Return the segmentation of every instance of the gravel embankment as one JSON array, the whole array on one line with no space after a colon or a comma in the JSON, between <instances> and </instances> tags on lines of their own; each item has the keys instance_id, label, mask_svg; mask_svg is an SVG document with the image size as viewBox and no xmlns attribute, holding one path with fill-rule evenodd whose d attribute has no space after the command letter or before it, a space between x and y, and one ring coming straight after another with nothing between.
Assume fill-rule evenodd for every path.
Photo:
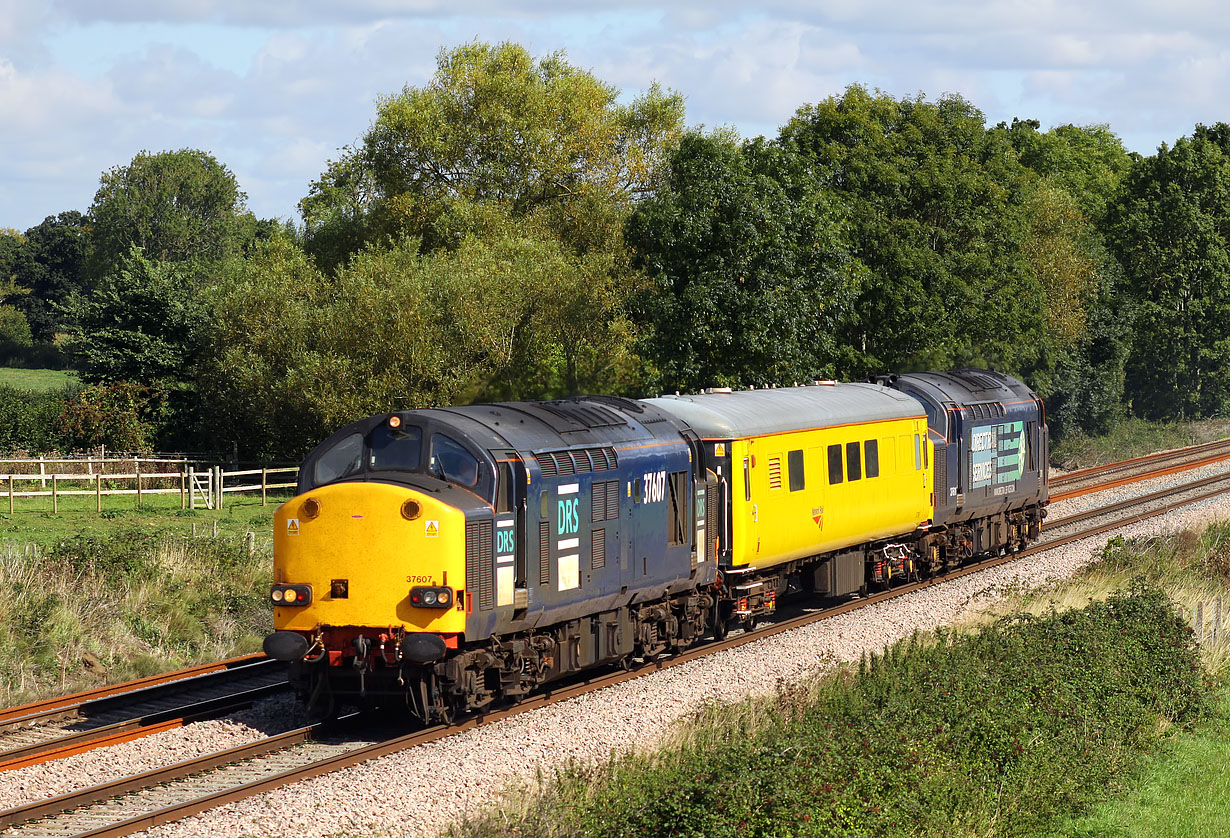
<instances>
[{"instance_id":1,"label":"gravel embankment","mask_svg":"<svg viewBox=\"0 0 1230 838\"><path fill-rule=\"evenodd\" d=\"M913 632L948 624L968 609L998 599L1000 592L1034 587L1068 576L1090 561L1106 539L1088 540L802 628L389 757L286 788L144 833L152 838L184 838L188 836L300 836L367 835L432 836L465 813L496 801L502 791L532 782L537 772L570 760L589 761L604 758L614 750L654 746L691 710L705 700L728 701L773 691L779 679L793 682L840 661L853 661ZM1121 530L1127 536L1158 534L1230 518L1229 495ZM121 752L166 736L192 741L192 753L226 747L244 739L242 719L216 723L222 734L198 726L110 749L106 758L91 754L73 759L120 759ZM1153 480L1146 487L1127 487L1052 505L1051 517L1190 481L1190 473ZM33 772L90 773L97 782L105 769L41 766L8 774L5 793L20 773L22 788L46 794L54 788ZM267 718L288 719L285 706L271 708ZM1230 468L1219 464L1198 471L1202 474ZM235 737L219 743L217 735Z\"/></svg>"}]
</instances>

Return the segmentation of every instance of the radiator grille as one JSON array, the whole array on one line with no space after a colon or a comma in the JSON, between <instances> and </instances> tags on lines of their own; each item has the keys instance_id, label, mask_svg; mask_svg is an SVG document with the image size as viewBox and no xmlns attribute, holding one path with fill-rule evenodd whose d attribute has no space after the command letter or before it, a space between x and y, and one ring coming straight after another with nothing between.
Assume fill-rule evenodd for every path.
<instances>
[{"instance_id":1,"label":"radiator grille","mask_svg":"<svg viewBox=\"0 0 1230 838\"><path fill-rule=\"evenodd\" d=\"M713 552L712 545L716 543L719 537L718 529L720 493L718 486L708 485L706 489L706 543L705 548L708 552L706 558L711 557Z\"/></svg>"},{"instance_id":2,"label":"radiator grille","mask_svg":"<svg viewBox=\"0 0 1230 838\"><path fill-rule=\"evenodd\" d=\"M465 556L466 560L466 589L473 597L479 589L479 577L480 535L478 523L471 523L466 526Z\"/></svg>"},{"instance_id":3,"label":"radiator grille","mask_svg":"<svg viewBox=\"0 0 1230 838\"><path fill-rule=\"evenodd\" d=\"M539 523L539 583L542 585L549 585L550 581L550 547L549 524L545 521Z\"/></svg>"},{"instance_id":4,"label":"radiator grille","mask_svg":"<svg viewBox=\"0 0 1230 838\"><path fill-rule=\"evenodd\" d=\"M538 453L535 458L544 477L563 476L609 470L617 467L617 456L613 447L595 447L590 448Z\"/></svg>"},{"instance_id":5,"label":"radiator grille","mask_svg":"<svg viewBox=\"0 0 1230 838\"><path fill-rule=\"evenodd\" d=\"M946 469L947 451L943 451L937 450L934 466L934 481L933 485L935 494L936 504L941 505L947 504L948 496Z\"/></svg>"},{"instance_id":6,"label":"radiator grille","mask_svg":"<svg viewBox=\"0 0 1230 838\"><path fill-rule=\"evenodd\" d=\"M479 610L491 610L494 606L493 561L492 522L486 521L480 523L478 528L479 540Z\"/></svg>"},{"instance_id":7,"label":"radiator grille","mask_svg":"<svg viewBox=\"0 0 1230 838\"><path fill-rule=\"evenodd\" d=\"M600 528L592 531L591 538L591 567L594 569L600 569L605 567L606 554L605 535L605 528Z\"/></svg>"}]
</instances>

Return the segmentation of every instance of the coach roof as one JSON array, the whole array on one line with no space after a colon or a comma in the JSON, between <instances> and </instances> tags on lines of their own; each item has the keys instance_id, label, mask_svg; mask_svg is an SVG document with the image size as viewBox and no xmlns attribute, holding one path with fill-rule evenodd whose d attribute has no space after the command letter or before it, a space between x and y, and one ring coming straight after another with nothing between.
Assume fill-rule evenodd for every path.
<instances>
[{"instance_id":1,"label":"coach roof","mask_svg":"<svg viewBox=\"0 0 1230 838\"><path fill-rule=\"evenodd\" d=\"M727 439L758 436L850 424L926 417L919 402L903 393L876 385L861 383L825 383L808 386L726 392L716 391L693 395L666 396L643 400L684 421L700 436L707 439Z\"/></svg>"}]
</instances>

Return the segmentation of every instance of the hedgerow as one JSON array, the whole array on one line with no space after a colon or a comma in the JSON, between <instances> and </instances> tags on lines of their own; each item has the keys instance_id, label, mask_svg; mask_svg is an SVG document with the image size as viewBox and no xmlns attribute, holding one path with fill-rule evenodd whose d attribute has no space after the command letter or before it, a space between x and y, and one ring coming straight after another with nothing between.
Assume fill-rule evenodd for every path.
<instances>
[{"instance_id":1,"label":"hedgerow","mask_svg":"<svg viewBox=\"0 0 1230 838\"><path fill-rule=\"evenodd\" d=\"M511 824L501 814L466 824L467 835L744 836L1034 835L1103 792L1108 781L1136 762L1165 726L1192 722L1208 710L1210 690L1188 627L1162 592L1139 581L1123 592L1075 611L1006 618L972 633L912 637L850 671L807 688L783 688L758 712L716 705L703 714L684 745L654 754L618 757L596 768L569 767L545 786L539 800Z\"/></svg>"}]
</instances>

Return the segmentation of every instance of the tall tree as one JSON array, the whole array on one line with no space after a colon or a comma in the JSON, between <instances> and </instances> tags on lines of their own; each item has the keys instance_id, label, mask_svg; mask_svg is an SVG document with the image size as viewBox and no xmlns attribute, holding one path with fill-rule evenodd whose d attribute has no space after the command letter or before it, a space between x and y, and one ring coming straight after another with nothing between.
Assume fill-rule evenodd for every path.
<instances>
[{"instance_id":1,"label":"tall tree","mask_svg":"<svg viewBox=\"0 0 1230 838\"><path fill-rule=\"evenodd\" d=\"M104 173L89 212L92 225L90 261L91 274L96 278L112 272L127 258L132 247L138 247L150 260L202 265L219 260L238 251L245 239L251 236L255 223L244 208L246 198L229 169L206 152L190 149L152 153L141 151L128 165L116 167Z\"/></svg>"},{"instance_id":2,"label":"tall tree","mask_svg":"<svg viewBox=\"0 0 1230 838\"><path fill-rule=\"evenodd\" d=\"M1154 156L1138 161L1126 176L1123 187L1108 211L1109 240L1125 271L1127 287L1137 309L1132 350L1127 369L1127 394L1136 413L1152 417L1195 417L1230 411L1230 146L1230 126L1221 122L1211 127L1197 125L1192 137L1181 138L1171 148L1163 144Z\"/></svg>"},{"instance_id":3,"label":"tall tree","mask_svg":"<svg viewBox=\"0 0 1230 838\"><path fill-rule=\"evenodd\" d=\"M985 130L982 113L960 97L897 99L852 85L842 96L801 108L781 132L782 142L809 160L828 187L842 195L850 209L850 234L853 251L871 273L837 335L839 342L854 348L862 360L852 373L979 362L1017 371L1035 361L1042 336L1043 290L1020 249L1028 224L1022 198L1032 178L1003 140Z\"/></svg>"},{"instance_id":4,"label":"tall tree","mask_svg":"<svg viewBox=\"0 0 1230 838\"><path fill-rule=\"evenodd\" d=\"M301 203L309 247L328 270L369 242L404 233L420 237L426 250L456 245L469 230L470 206L494 202L514 217L536 216L579 253L595 247L610 249L633 199L650 191L666 154L682 131L683 98L654 87L628 104L620 104L618 90L566 61L560 52L535 61L523 47L509 43L491 45L475 42L439 54L435 76L426 87L406 89L379 101L376 120L358 145L333 162Z\"/></svg>"},{"instance_id":5,"label":"tall tree","mask_svg":"<svg viewBox=\"0 0 1230 838\"><path fill-rule=\"evenodd\" d=\"M25 232L25 257L16 272L17 281L31 292L17 303L27 317L35 338L49 343L62 328L63 314L58 306L72 294L83 289L85 283L84 268L89 235L86 220L79 211L66 211L46 218L42 223Z\"/></svg>"},{"instance_id":6,"label":"tall tree","mask_svg":"<svg viewBox=\"0 0 1230 838\"><path fill-rule=\"evenodd\" d=\"M641 349L654 368L653 380L661 390L694 389L717 385L786 384L845 372L845 359L834 338L837 324L847 312L860 271L844 249L841 206L797 155L761 140L740 144L729 136L693 133L684 138L656 195L638 207L628 222L627 237L650 281L637 303L637 313L645 328Z\"/></svg>"}]
</instances>

